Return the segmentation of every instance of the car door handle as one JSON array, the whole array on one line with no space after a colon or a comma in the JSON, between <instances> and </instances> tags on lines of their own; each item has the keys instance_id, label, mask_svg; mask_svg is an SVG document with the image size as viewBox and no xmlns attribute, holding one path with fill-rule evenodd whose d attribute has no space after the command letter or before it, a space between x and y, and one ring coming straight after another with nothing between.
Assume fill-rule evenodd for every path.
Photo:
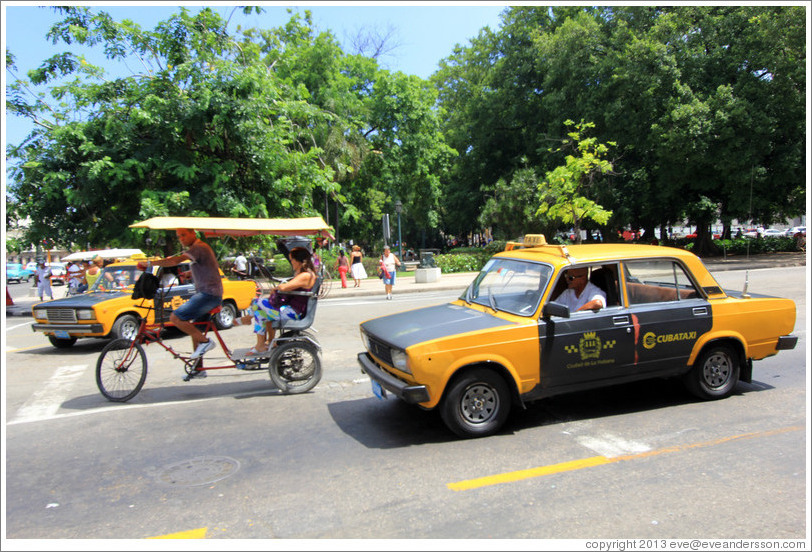
<instances>
[{"instance_id":1,"label":"car door handle","mask_svg":"<svg viewBox=\"0 0 812 552\"><path fill-rule=\"evenodd\" d=\"M708 314L708 311L706 307L695 307L691 310L695 316L703 316Z\"/></svg>"},{"instance_id":2,"label":"car door handle","mask_svg":"<svg viewBox=\"0 0 812 552\"><path fill-rule=\"evenodd\" d=\"M612 318L614 326L615 325L619 325L628 324L629 322L629 317L627 316L616 316Z\"/></svg>"}]
</instances>

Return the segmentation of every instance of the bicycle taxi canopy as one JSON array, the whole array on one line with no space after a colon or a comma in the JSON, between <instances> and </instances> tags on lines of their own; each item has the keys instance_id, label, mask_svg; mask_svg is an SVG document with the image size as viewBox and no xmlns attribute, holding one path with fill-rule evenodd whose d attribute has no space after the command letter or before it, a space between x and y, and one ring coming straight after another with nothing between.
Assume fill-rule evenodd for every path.
<instances>
[{"instance_id":1,"label":"bicycle taxi canopy","mask_svg":"<svg viewBox=\"0 0 812 552\"><path fill-rule=\"evenodd\" d=\"M72 253L60 259L65 262L82 261L88 261L96 257L97 257L107 260L113 259L128 258L135 255L144 253L141 249L106 249L102 250L81 251Z\"/></svg>"},{"instance_id":2,"label":"bicycle taxi canopy","mask_svg":"<svg viewBox=\"0 0 812 552\"><path fill-rule=\"evenodd\" d=\"M330 228L321 217L316 217L290 218L237 218L215 217L155 217L130 225L131 228L145 228L153 230L176 230L182 228L190 228L201 232L207 237L227 236L234 237L241 237L259 235L293 236L310 235L315 235L335 240Z\"/></svg>"}]
</instances>

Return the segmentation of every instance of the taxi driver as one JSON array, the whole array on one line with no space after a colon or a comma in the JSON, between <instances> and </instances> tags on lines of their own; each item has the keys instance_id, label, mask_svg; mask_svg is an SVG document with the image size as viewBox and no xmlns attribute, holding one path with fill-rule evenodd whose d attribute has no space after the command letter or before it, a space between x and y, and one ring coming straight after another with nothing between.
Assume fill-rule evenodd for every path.
<instances>
[{"instance_id":1,"label":"taxi driver","mask_svg":"<svg viewBox=\"0 0 812 552\"><path fill-rule=\"evenodd\" d=\"M567 270L564 276L567 282L567 289L558 296L555 301L566 306L572 311L597 310L606 307L606 296L604 291L588 280L588 270L585 266L584 268L575 268Z\"/></svg>"}]
</instances>

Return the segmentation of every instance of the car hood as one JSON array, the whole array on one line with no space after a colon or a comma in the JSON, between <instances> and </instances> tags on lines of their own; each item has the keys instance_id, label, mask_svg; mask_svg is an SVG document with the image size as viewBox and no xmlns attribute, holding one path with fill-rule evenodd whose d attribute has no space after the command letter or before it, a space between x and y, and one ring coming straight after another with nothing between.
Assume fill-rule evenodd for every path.
<instances>
[{"instance_id":1,"label":"car hood","mask_svg":"<svg viewBox=\"0 0 812 552\"><path fill-rule=\"evenodd\" d=\"M111 299L115 299L123 297L128 297L132 295L132 290L124 292L119 291L103 292L92 292L39 303L34 307L61 308L72 308L91 307L97 304Z\"/></svg>"},{"instance_id":2,"label":"car hood","mask_svg":"<svg viewBox=\"0 0 812 552\"><path fill-rule=\"evenodd\" d=\"M513 324L511 322L493 315L459 305L447 304L417 309L373 319L361 324L362 330L369 335L401 349L426 341L454 335Z\"/></svg>"}]
</instances>

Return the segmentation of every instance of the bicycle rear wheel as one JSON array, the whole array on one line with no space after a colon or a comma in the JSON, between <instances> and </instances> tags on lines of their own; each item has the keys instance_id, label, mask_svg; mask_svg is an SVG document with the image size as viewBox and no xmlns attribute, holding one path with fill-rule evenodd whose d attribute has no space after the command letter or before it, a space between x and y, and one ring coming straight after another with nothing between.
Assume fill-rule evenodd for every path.
<instances>
[{"instance_id":1,"label":"bicycle rear wheel","mask_svg":"<svg viewBox=\"0 0 812 552\"><path fill-rule=\"evenodd\" d=\"M313 344L303 340L293 340L281 344L277 346L269 361L269 372L271 379L280 391L286 394L295 394L307 392L318 384L322 375L322 370L318 350Z\"/></svg>"},{"instance_id":2,"label":"bicycle rear wheel","mask_svg":"<svg viewBox=\"0 0 812 552\"><path fill-rule=\"evenodd\" d=\"M326 267L322 266L320 273L322 278L322 282L317 295L318 299L324 299L329 293L331 289L332 285L332 276L329 271Z\"/></svg>"},{"instance_id":3,"label":"bicycle rear wheel","mask_svg":"<svg viewBox=\"0 0 812 552\"><path fill-rule=\"evenodd\" d=\"M113 340L104 347L98 359L96 369L96 380L98 388L104 397L113 402L125 402L136 396L143 386L147 375L147 359L142 347L139 343L122 338Z\"/></svg>"}]
</instances>

